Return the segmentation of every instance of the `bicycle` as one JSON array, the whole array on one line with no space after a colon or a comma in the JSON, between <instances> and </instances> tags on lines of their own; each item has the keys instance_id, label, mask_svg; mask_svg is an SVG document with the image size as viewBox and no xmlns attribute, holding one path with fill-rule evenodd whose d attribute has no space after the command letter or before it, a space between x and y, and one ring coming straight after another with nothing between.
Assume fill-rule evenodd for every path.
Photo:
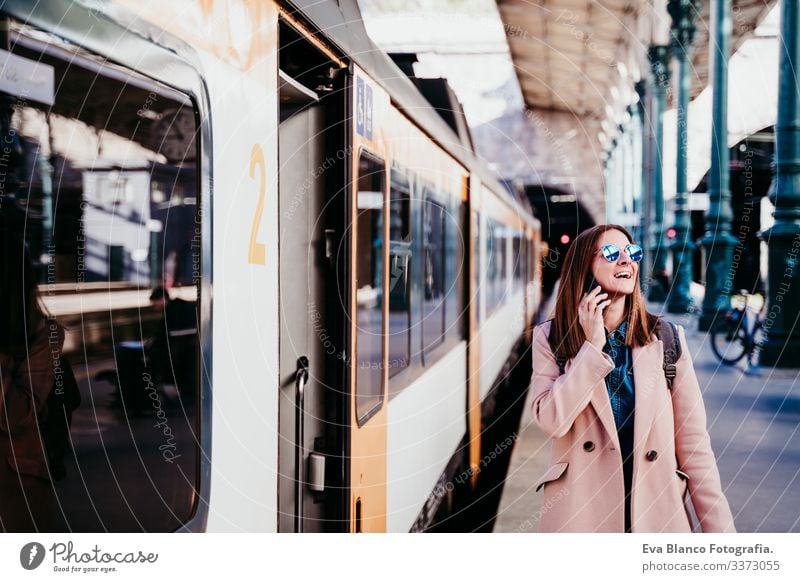
<instances>
[{"instance_id":1,"label":"bicycle","mask_svg":"<svg viewBox=\"0 0 800 582\"><path fill-rule=\"evenodd\" d=\"M764 320L763 313L766 302L763 303L759 311L755 313L755 320L751 325L748 313L748 306L749 298L753 296L745 290L741 290L732 297L743 297L744 305L740 308L734 307L725 313L724 317L720 319L711 327L711 347L715 355L723 364L734 365L744 357L748 356L748 364L752 364L753 355L756 346L761 344L763 337L763 326Z\"/></svg>"}]
</instances>

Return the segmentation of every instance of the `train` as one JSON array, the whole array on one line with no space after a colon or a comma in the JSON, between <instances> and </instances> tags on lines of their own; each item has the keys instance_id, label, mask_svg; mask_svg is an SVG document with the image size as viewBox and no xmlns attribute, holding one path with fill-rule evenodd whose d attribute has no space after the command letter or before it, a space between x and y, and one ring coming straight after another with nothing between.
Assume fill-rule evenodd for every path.
<instances>
[{"instance_id":1,"label":"train","mask_svg":"<svg viewBox=\"0 0 800 582\"><path fill-rule=\"evenodd\" d=\"M155 531L386 532L477 530L463 520L482 498L495 450L514 447L504 426L510 405L519 406L530 376L530 331L542 307L542 227L526 200L508 191L391 57L369 41L355 1L179 0L168 3L6 0L0 8L4 59L1 200L23 229L38 274L40 302L66 334L62 351L80 390L81 404L72 412L64 478L52 479L56 514L36 529L75 532Z\"/></svg>"}]
</instances>

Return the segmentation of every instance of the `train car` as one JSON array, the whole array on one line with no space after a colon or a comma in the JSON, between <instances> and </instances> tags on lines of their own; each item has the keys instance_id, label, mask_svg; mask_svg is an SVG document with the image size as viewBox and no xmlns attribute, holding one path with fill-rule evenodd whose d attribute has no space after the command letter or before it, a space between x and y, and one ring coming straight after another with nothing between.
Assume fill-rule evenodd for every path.
<instances>
[{"instance_id":1,"label":"train car","mask_svg":"<svg viewBox=\"0 0 800 582\"><path fill-rule=\"evenodd\" d=\"M71 415L68 450L62 457L67 476L35 475L19 461L12 468L26 479L52 477L53 507L30 510L32 529L59 531L414 531L473 528L453 517L469 507L483 478L498 416L525 391L530 370L521 369L541 299L541 229L529 206L501 186L388 57L368 41L355 2L179 1L166 3L9 0L0 9L4 27L2 198L3 227L23 234L39 279L38 292L50 325L66 330L64 346L52 349L55 379L72 374L82 399Z\"/></svg>"}]
</instances>

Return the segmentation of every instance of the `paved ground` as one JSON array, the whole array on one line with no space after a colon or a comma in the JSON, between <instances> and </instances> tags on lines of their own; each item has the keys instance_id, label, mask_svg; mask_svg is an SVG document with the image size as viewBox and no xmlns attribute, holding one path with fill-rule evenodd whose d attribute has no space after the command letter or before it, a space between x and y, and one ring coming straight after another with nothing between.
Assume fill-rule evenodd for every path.
<instances>
[{"instance_id":1,"label":"paved ground","mask_svg":"<svg viewBox=\"0 0 800 582\"><path fill-rule=\"evenodd\" d=\"M717 457L724 489L734 514L737 530L741 532L800 532L800 369L761 369L759 375L746 375L743 363L739 368L719 365L711 350L706 332L697 332L696 316L679 316L663 313L671 320L684 326L699 382L704 396L713 448ZM529 393L495 524L494 532L536 532L537 516L541 501L541 492L535 493L532 486L547 468L549 449L547 439L531 421ZM650 312L662 314L662 304L649 304ZM703 288L692 288L696 298Z\"/></svg>"}]
</instances>

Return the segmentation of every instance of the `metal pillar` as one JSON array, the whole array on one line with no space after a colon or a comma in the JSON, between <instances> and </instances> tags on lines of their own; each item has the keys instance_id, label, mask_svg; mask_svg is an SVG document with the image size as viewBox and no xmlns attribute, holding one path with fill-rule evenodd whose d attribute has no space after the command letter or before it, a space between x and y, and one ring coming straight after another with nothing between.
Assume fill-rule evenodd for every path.
<instances>
[{"instance_id":1,"label":"metal pillar","mask_svg":"<svg viewBox=\"0 0 800 582\"><path fill-rule=\"evenodd\" d=\"M759 236L768 243L768 285L767 312L764 327L767 337L760 351L760 364L778 367L797 367L797 355L800 351L800 327L797 322L800 315L800 270L797 265L800 254L800 83L797 72L800 61L800 6L796 0L781 0L782 19L780 39L779 98L776 131L776 174L768 197L775 207L773 226Z\"/></svg>"},{"instance_id":2,"label":"metal pillar","mask_svg":"<svg viewBox=\"0 0 800 582\"><path fill-rule=\"evenodd\" d=\"M704 249L705 281L705 292L698 327L699 331L708 331L713 323L730 308L730 295L736 267L732 263L733 250L738 240L731 235L732 209L729 183L730 157L727 142L728 63L730 52L731 24L731 0L713 0L712 13L712 40L710 44L713 88L713 111L711 157L711 167L709 177L709 192L710 206L705 218L705 234L700 242Z\"/></svg>"},{"instance_id":3,"label":"metal pillar","mask_svg":"<svg viewBox=\"0 0 800 582\"><path fill-rule=\"evenodd\" d=\"M609 170L609 177L606 186L605 221L607 223L612 222L612 210L613 206L611 201L616 200L619 190L619 179L618 181L619 171L618 146L619 140L615 136L611 141L609 152L608 166Z\"/></svg>"},{"instance_id":4,"label":"metal pillar","mask_svg":"<svg viewBox=\"0 0 800 582\"><path fill-rule=\"evenodd\" d=\"M610 193L610 178L611 174L610 163L610 153L607 149L602 153L603 159L603 163L604 197L605 200L608 200Z\"/></svg>"},{"instance_id":5,"label":"metal pillar","mask_svg":"<svg viewBox=\"0 0 800 582\"><path fill-rule=\"evenodd\" d=\"M651 157L648 190L653 216L648 235L648 246L652 259L651 282L648 297L649 301L662 302L666 299L668 279L666 275L667 265L667 249L664 243L663 148L663 114L666 108L666 94L670 81L669 61L670 51L668 46L654 45L647 50L651 68L651 118L650 122L652 126L650 152Z\"/></svg>"},{"instance_id":6,"label":"metal pillar","mask_svg":"<svg viewBox=\"0 0 800 582\"><path fill-rule=\"evenodd\" d=\"M635 197L638 186L636 183L640 178L640 172L637 146L638 148L639 130L635 108L630 105L626 108L626 116L628 120L626 123L626 165L627 169L624 207L626 219L626 227L630 230L632 235L635 236L636 228L632 218L635 211Z\"/></svg>"},{"instance_id":7,"label":"metal pillar","mask_svg":"<svg viewBox=\"0 0 800 582\"><path fill-rule=\"evenodd\" d=\"M651 181L652 166L651 151L652 124L651 107L651 96L652 90L648 88L649 81L642 81L638 82L636 87L639 98L639 105L642 122L642 173L640 211L640 245L649 251L648 235L650 231L651 220L652 198L649 190ZM649 252L645 252L641 263L639 273L643 292L646 296L653 281L650 276L652 259Z\"/></svg>"},{"instance_id":8,"label":"metal pillar","mask_svg":"<svg viewBox=\"0 0 800 582\"><path fill-rule=\"evenodd\" d=\"M636 83L635 88L638 98L637 103L632 108L632 116L638 128L638 143L634 146L639 148L636 152L639 182L635 186L633 211L639 217L639 221L632 233L637 241L644 247L646 227L645 205L648 175L648 163L647 159L648 151L648 141L647 119L645 107L645 101L647 93L646 86L646 81L642 79ZM640 283L644 285L647 272L643 270L645 265L640 268Z\"/></svg>"},{"instance_id":9,"label":"metal pillar","mask_svg":"<svg viewBox=\"0 0 800 582\"><path fill-rule=\"evenodd\" d=\"M624 135L620 132L618 127L618 137L615 149L615 186L613 194L614 198L614 202L613 209L615 213L614 220L616 222L616 215L619 211L619 206L623 196L624 188Z\"/></svg>"},{"instance_id":10,"label":"metal pillar","mask_svg":"<svg viewBox=\"0 0 800 582\"><path fill-rule=\"evenodd\" d=\"M693 40L696 29L694 22L702 3L698 0L668 0L668 10L672 19L672 48L678 64L677 77L677 169L674 229L676 233L675 239L670 246L673 256L673 282L667 298L667 312L672 313L687 313L693 311L694 307L690 292L693 253L696 247L690 237L690 213L688 205L687 178L687 127L691 82L689 71Z\"/></svg>"}]
</instances>

